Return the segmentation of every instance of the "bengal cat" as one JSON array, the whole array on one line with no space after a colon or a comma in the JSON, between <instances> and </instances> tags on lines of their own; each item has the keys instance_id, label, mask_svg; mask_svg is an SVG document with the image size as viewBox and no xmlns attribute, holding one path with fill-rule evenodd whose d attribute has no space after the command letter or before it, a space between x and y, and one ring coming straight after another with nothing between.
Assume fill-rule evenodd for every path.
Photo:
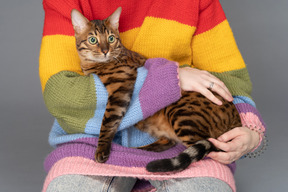
<instances>
[{"instance_id":1,"label":"bengal cat","mask_svg":"<svg viewBox=\"0 0 288 192\"><path fill-rule=\"evenodd\" d=\"M91 72L97 74L106 88L108 93L108 99L106 109L100 130L98 144L95 156L96 161L102 163L108 161L112 141L119 125L125 114L130 103L137 75L137 68L144 65L146 59L142 56L125 48L121 43L119 38L118 23L121 11L120 7L110 16L104 20L95 20L89 21L78 11L74 9L72 10L71 15L72 22L75 33L76 43L77 50L81 61L81 67L85 75L89 75Z\"/></svg>"},{"instance_id":2,"label":"bengal cat","mask_svg":"<svg viewBox=\"0 0 288 192\"><path fill-rule=\"evenodd\" d=\"M108 101L101 126L99 139L97 149L95 155L95 160L101 163L108 161L112 141L119 125L130 103L137 75L137 68L144 65L146 58L139 54L125 48L121 43L118 30L121 8L119 8L105 20L94 20L90 21L86 18L78 11L74 9L71 13L71 17L76 39L76 46L81 62L81 67L85 75L92 73L97 74L107 89L108 95ZM218 150L207 139L211 137L216 138L222 134L233 128L241 125L240 117L233 103L227 101L215 93L215 94L224 104L220 106L216 105L199 93L182 91L182 96L180 100L161 110L152 116L138 123L136 127L141 130L147 132L160 140L152 144L138 148L140 149L159 152L168 149L177 143L181 143L188 148L177 156L171 159L164 159L151 162L146 167L149 172L159 172L180 171L188 167L191 163L204 158L209 152Z\"/></svg>"}]
</instances>

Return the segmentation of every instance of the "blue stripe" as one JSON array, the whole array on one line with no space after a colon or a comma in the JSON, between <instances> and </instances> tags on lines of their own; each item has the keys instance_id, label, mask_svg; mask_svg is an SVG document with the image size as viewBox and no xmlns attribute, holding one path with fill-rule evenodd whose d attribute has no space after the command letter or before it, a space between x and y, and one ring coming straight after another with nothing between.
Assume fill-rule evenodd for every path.
<instances>
[{"instance_id":1,"label":"blue stripe","mask_svg":"<svg viewBox=\"0 0 288 192\"><path fill-rule=\"evenodd\" d=\"M118 129L119 130L123 130L133 125L143 119L143 115L139 99L139 93L142 87L144 82L147 75L147 69L143 67L137 69L137 77L134 88L133 94L131 100L130 105Z\"/></svg>"},{"instance_id":2,"label":"blue stripe","mask_svg":"<svg viewBox=\"0 0 288 192\"><path fill-rule=\"evenodd\" d=\"M144 82L148 72L146 68L142 67L138 69L137 79L135 83L133 95L131 99L131 102L126 114L123 119L118 129L118 132L115 137L113 141L124 146L129 147L135 147L150 144L156 140L148 134L140 131L132 126L143 119L143 115L139 99L139 94ZM49 142L51 146L56 147L56 145L66 143L74 140L83 138L99 136L101 126L103 118L106 108L108 98L108 94L105 87L97 75L93 74L95 84L97 99L96 104L96 108L94 116L86 122L85 133L81 134L68 134L64 131L56 120L55 121L49 136Z\"/></svg>"},{"instance_id":3,"label":"blue stripe","mask_svg":"<svg viewBox=\"0 0 288 192\"><path fill-rule=\"evenodd\" d=\"M118 129L118 132L120 129L121 133L122 140L120 144L123 146L130 147L137 147L145 145L147 145L154 142L155 138L152 137L147 133L140 131L136 128L133 125L142 120L143 120L143 115L141 107L139 98L139 94L144 82L148 72L146 68L142 67L143 68L138 68L137 81L136 79L133 95L131 99L130 107L128 108L127 112L122 121Z\"/></svg>"},{"instance_id":4,"label":"blue stripe","mask_svg":"<svg viewBox=\"0 0 288 192\"><path fill-rule=\"evenodd\" d=\"M122 146L129 147L135 147L144 146L152 143L156 141L157 140L153 137L152 137L147 133L143 132L139 130L133 126L131 126L131 127L122 131L122 142L120 143Z\"/></svg>"},{"instance_id":5,"label":"blue stripe","mask_svg":"<svg viewBox=\"0 0 288 192\"><path fill-rule=\"evenodd\" d=\"M108 98L108 94L105 87L98 76L94 74L93 75L95 83L96 94L97 98L96 105L96 109L93 117L86 123L85 132L85 133L90 134L95 134L99 135L102 122L103 118L106 108Z\"/></svg>"},{"instance_id":6,"label":"blue stripe","mask_svg":"<svg viewBox=\"0 0 288 192\"><path fill-rule=\"evenodd\" d=\"M134 88L133 94L131 100L130 105L123 119L120 124L115 137L113 141L128 147L130 142L137 143L141 138L141 134L144 136L147 142L147 137L146 133L141 133L138 133L138 129L136 132L132 131L130 127L138 122L143 119L143 116L139 99L139 94L144 82L148 72L146 68L142 67L137 70L138 73ZM103 118L106 108L108 98L108 94L105 87L97 75L93 74L95 85L97 98L96 105L96 109L94 115L86 124L85 133L94 135L99 136L100 131ZM134 127L133 130L136 130Z\"/></svg>"},{"instance_id":7,"label":"blue stripe","mask_svg":"<svg viewBox=\"0 0 288 192\"><path fill-rule=\"evenodd\" d=\"M233 96L234 100L233 101L234 106L236 104L245 103L249 104L256 108L256 105L254 101L248 97L242 96Z\"/></svg>"},{"instance_id":8,"label":"blue stripe","mask_svg":"<svg viewBox=\"0 0 288 192\"><path fill-rule=\"evenodd\" d=\"M61 127L56 119L55 120L51 130L49 134L49 144L56 149L57 145L69 142L75 140L83 138L91 137L95 137L94 136L86 134L67 134Z\"/></svg>"}]
</instances>

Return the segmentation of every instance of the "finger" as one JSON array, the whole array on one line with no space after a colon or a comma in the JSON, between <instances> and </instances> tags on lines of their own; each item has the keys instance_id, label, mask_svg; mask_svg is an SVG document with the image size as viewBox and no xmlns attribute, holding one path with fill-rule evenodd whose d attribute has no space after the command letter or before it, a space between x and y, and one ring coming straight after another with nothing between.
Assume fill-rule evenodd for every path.
<instances>
[{"instance_id":1,"label":"finger","mask_svg":"<svg viewBox=\"0 0 288 192\"><path fill-rule=\"evenodd\" d=\"M214 75L214 78L218 81L216 81L218 85L224 89L228 95L232 97L232 95L228 88L227 87L224 83L224 82L220 80L216 77Z\"/></svg>"},{"instance_id":2,"label":"finger","mask_svg":"<svg viewBox=\"0 0 288 192\"><path fill-rule=\"evenodd\" d=\"M214 84L212 88L210 89L215 92L216 92L222 97L226 100L231 102L232 100L233 102L233 98L227 87L220 81L218 82L216 82L211 79L207 82L207 87L210 88L211 82L214 82Z\"/></svg>"},{"instance_id":3,"label":"finger","mask_svg":"<svg viewBox=\"0 0 288 192\"><path fill-rule=\"evenodd\" d=\"M240 129L239 128L235 128L231 130L227 132L226 132L219 137L218 136L217 140L222 142L226 142L230 141L239 136L242 134Z\"/></svg>"},{"instance_id":4,"label":"finger","mask_svg":"<svg viewBox=\"0 0 288 192\"><path fill-rule=\"evenodd\" d=\"M217 148L223 151L227 152L236 151L237 149L237 145L236 145L232 143L227 143L221 142L215 139L211 138L207 139Z\"/></svg>"},{"instance_id":5,"label":"finger","mask_svg":"<svg viewBox=\"0 0 288 192\"><path fill-rule=\"evenodd\" d=\"M232 100L233 102L233 98L230 92L217 83L216 82L212 90L216 92L226 100L231 102Z\"/></svg>"},{"instance_id":6,"label":"finger","mask_svg":"<svg viewBox=\"0 0 288 192\"><path fill-rule=\"evenodd\" d=\"M218 105L222 105L223 104L221 100L220 100L210 91L206 88L203 88L199 90L199 92L214 103Z\"/></svg>"},{"instance_id":7,"label":"finger","mask_svg":"<svg viewBox=\"0 0 288 192\"><path fill-rule=\"evenodd\" d=\"M221 163L226 164L230 164L238 159L237 153L233 152L229 153L223 152L212 152L207 155L207 157L208 157Z\"/></svg>"},{"instance_id":8,"label":"finger","mask_svg":"<svg viewBox=\"0 0 288 192\"><path fill-rule=\"evenodd\" d=\"M220 80L220 79L208 72L207 75L208 76L210 81L213 82L214 82L221 86L228 94L232 96L229 90L226 85L225 85L223 81Z\"/></svg>"},{"instance_id":9,"label":"finger","mask_svg":"<svg viewBox=\"0 0 288 192\"><path fill-rule=\"evenodd\" d=\"M212 142L215 147L223 151L228 152L235 152L235 151L239 152L242 146L242 145L238 144L240 143L234 140L231 141L226 143L227 142L222 142L218 140L211 138L210 137L209 141Z\"/></svg>"}]
</instances>

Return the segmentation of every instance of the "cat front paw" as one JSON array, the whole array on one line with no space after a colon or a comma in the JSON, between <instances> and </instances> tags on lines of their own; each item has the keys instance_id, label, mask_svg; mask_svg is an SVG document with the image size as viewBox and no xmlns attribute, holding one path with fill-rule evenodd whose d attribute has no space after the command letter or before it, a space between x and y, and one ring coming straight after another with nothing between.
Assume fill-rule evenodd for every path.
<instances>
[{"instance_id":1,"label":"cat front paw","mask_svg":"<svg viewBox=\"0 0 288 192\"><path fill-rule=\"evenodd\" d=\"M95 160L100 163L104 163L109 159L110 151L111 150L105 149L100 148L102 147L98 147L95 154Z\"/></svg>"}]
</instances>

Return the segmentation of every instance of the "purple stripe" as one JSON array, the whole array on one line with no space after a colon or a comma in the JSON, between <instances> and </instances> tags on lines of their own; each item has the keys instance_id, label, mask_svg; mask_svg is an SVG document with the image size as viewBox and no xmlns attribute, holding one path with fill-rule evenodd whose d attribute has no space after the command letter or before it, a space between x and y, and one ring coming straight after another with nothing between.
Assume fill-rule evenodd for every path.
<instances>
[{"instance_id":1,"label":"purple stripe","mask_svg":"<svg viewBox=\"0 0 288 192\"><path fill-rule=\"evenodd\" d=\"M260 114L256 108L249 104L245 103L240 103L235 105L239 113L246 113L250 112L255 114L259 119L263 126L266 127L265 123L262 118Z\"/></svg>"},{"instance_id":2,"label":"purple stripe","mask_svg":"<svg viewBox=\"0 0 288 192\"><path fill-rule=\"evenodd\" d=\"M185 147L181 145L178 145L166 151L158 153L159 152L151 152L130 148L124 147L120 145L116 144L112 144L111 153L109 159L106 163L109 164L128 167L146 167L147 163L153 160L165 158L170 158L175 156L185 149ZM85 139L80 139L70 143L64 144L58 147L52 152L48 155L44 163L44 169L48 172L53 165L62 158L75 156L79 156L93 160L96 148L96 143L98 142L96 138L83 138Z\"/></svg>"},{"instance_id":3,"label":"purple stripe","mask_svg":"<svg viewBox=\"0 0 288 192\"><path fill-rule=\"evenodd\" d=\"M120 145L116 144L112 144L111 153L109 159L106 163L108 164L127 167L146 167L147 163L153 160L173 157L177 155L186 148L182 145L178 145L168 150L159 153L157 152L151 152L130 148L124 147ZM96 138L83 138L85 139L80 139L70 143L63 144L50 153L45 160L44 165L44 169L48 172L56 162L66 157L80 156L89 159L94 160L94 156L98 139ZM228 166L234 174L234 172L236 167L235 163Z\"/></svg>"},{"instance_id":4,"label":"purple stripe","mask_svg":"<svg viewBox=\"0 0 288 192\"><path fill-rule=\"evenodd\" d=\"M139 99L144 119L152 115L161 109L167 106L180 99L181 95L178 76L178 63L174 62L161 58L155 58L153 59L148 59L145 64L145 66L148 70L148 74L142 87L139 94Z\"/></svg>"}]
</instances>

